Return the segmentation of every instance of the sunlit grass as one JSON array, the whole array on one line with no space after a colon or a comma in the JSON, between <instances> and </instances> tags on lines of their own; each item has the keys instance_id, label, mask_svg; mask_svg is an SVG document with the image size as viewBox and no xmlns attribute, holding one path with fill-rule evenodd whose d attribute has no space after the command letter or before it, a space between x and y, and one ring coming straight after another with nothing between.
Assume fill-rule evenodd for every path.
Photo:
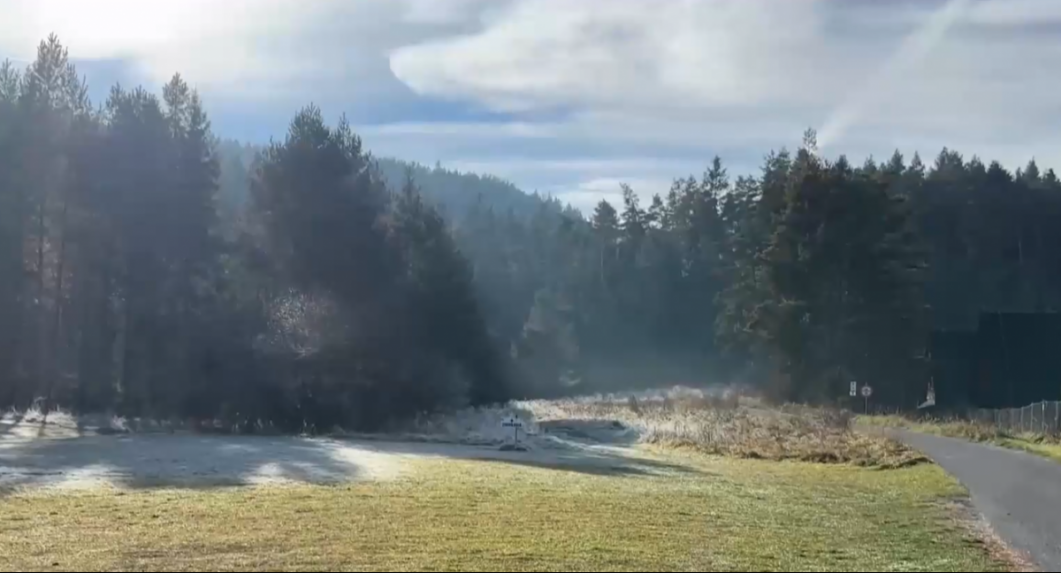
<instances>
[{"instance_id":1,"label":"sunlit grass","mask_svg":"<svg viewBox=\"0 0 1061 573\"><path fill-rule=\"evenodd\" d=\"M396 481L343 485L182 490L100 491L73 493L24 492L0 500L0 569L175 570L381 570L730 570L996 570L1002 567L957 521L944 503L964 492L936 466L925 465L894 471L877 471L844 466L693 457L686 470L666 470L654 475L597 475L505 463L433 459L416 461L409 476Z\"/></svg>"},{"instance_id":2,"label":"sunlit grass","mask_svg":"<svg viewBox=\"0 0 1061 573\"><path fill-rule=\"evenodd\" d=\"M1045 441L1041 438L1033 436L1017 436L998 440L997 443L1005 447L1021 450L1061 462L1061 442L1056 440L1050 441Z\"/></svg>"}]
</instances>

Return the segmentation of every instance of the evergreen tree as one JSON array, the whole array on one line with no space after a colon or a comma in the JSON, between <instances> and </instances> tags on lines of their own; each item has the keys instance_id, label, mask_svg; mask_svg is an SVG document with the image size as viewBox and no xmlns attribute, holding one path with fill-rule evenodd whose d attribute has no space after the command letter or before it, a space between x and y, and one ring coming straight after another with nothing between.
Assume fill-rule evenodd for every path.
<instances>
[{"instance_id":1,"label":"evergreen tree","mask_svg":"<svg viewBox=\"0 0 1061 573\"><path fill-rule=\"evenodd\" d=\"M897 150L886 162L823 158L810 131L798 153L769 152L760 173L731 180L720 158L712 158L702 176L677 178L666 195L646 197L623 184L621 206L602 201L588 219L551 197L525 193L496 178L371 158L345 121L329 127L313 105L297 113L285 137L265 148L214 139L201 99L178 74L156 93L114 85L103 107L95 110L64 46L51 36L24 73L0 64L0 407L29 405L35 399L85 410L116 410L127 415L221 420L249 431L267 423L298 431L348 427L375 428L425 412L504 399L680 383L752 382L770 389L781 399L832 401L852 378L875 385L879 401L898 406L913 405L925 382L913 363L929 329L973 328L982 311L1051 312L1061 309L1061 228L1061 180L1034 160L1012 172L996 162L943 149L927 168L915 152L908 162Z\"/></svg>"},{"instance_id":2,"label":"evergreen tree","mask_svg":"<svg viewBox=\"0 0 1061 573\"><path fill-rule=\"evenodd\" d=\"M457 376L465 381L460 392L446 387L444 394L432 401L439 404L454 395L467 397L471 404L480 405L500 402L507 398L506 379L492 341L487 331L474 290L471 272L468 263L456 246L442 217L435 208L425 203L410 173L395 203L391 230L401 246L410 290L408 314L414 319L419 344L426 352L436 354L457 369L456 374L448 367L442 373Z\"/></svg>"},{"instance_id":3,"label":"evergreen tree","mask_svg":"<svg viewBox=\"0 0 1061 573\"><path fill-rule=\"evenodd\" d=\"M27 216L27 199L24 185L20 180L18 156L21 143L23 120L18 103L22 81L20 75L8 60L0 64L0 406L17 401L16 388L21 385L16 367L21 349L26 287L26 270L23 257L23 241Z\"/></svg>"},{"instance_id":4,"label":"evergreen tree","mask_svg":"<svg viewBox=\"0 0 1061 573\"><path fill-rule=\"evenodd\" d=\"M792 165L785 188L784 205L766 248L762 252L764 288L752 311L740 313L750 318L746 327L734 322L736 328L751 330L774 352L787 385L777 389L786 399L821 400L840 395L847 379L867 380L886 378L879 384L897 403L907 398L899 381L914 349L894 342L916 340L919 307L912 295L916 284L911 273L917 268L916 253L912 249L907 217L898 197L889 193L877 170L854 172L843 157L831 164L820 158L814 146L813 132L808 134Z\"/></svg>"}]
</instances>

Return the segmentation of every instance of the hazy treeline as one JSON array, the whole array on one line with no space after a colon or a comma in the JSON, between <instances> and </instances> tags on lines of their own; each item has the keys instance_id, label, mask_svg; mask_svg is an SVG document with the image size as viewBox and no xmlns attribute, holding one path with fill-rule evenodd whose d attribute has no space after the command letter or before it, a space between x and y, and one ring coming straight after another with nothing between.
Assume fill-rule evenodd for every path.
<instances>
[{"instance_id":1,"label":"hazy treeline","mask_svg":"<svg viewBox=\"0 0 1061 573\"><path fill-rule=\"evenodd\" d=\"M1061 241L1052 222L1061 218L1061 185L1053 171L1041 172L1033 160L1015 173L944 148L927 167L916 154L908 161L897 152L886 161L853 166L843 157L831 162L818 155L811 131L798 152L770 152L757 176L731 178L718 158L700 175L677 179L668 194L642 199L626 187L620 204L601 203L588 219L547 199L513 207L505 187L478 190L474 178L463 196L454 189L457 175L440 169L419 168L416 178L428 196L445 207L458 245L473 266L475 288L495 345L508 350L517 394L547 395L671 384L734 382L764 386L780 398L813 401L844 396L850 379L875 385L878 399L903 407L924 400L928 374L922 355L929 329L972 330L981 310L1052 312L1061 306L1061 258L1048 247ZM448 186L435 183L433 175L453 181Z\"/></svg>"},{"instance_id":2,"label":"hazy treeline","mask_svg":"<svg viewBox=\"0 0 1061 573\"><path fill-rule=\"evenodd\" d=\"M442 407L491 402L508 397L503 358L491 345L471 283L471 272L437 210L422 201L412 179L399 189L390 189L348 125L327 126L317 109L309 106L294 117L287 135L257 154L247 177L249 203L243 208L220 200L221 160L200 99L178 75L163 88L162 95L115 86L102 106L93 107L65 49L53 37L41 44L36 61L21 74L6 63L0 71L0 286L0 404L23 406L38 398L84 410L113 409L128 415L218 418L250 426L263 419L289 428L374 427L390 419Z\"/></svg>"},{"instance_id":3,"label":"hazy treeline","mask_svg":"<svg viewBox=\"0 0 1061 573\"><path fill-rule=\"evenodd\" d=\"M546 217L522 221L479 206L457 230L458 241L473 263L489 324L515 342L516 356L543 374L533 379L550 382L565 372L596 390L622 385L729 382L759 385L783 400L830 401L846 395L849 380L874 384L881 402L909 408L924 400L929 371L923 355L929 329L974 330L980 311L1045 312L1061 307L1061 184L1053 170L1042 172L1033 160L1016 172L944 149L927 167L916 153L909 161L897 152L881 163L870 159L859 166L820 157L811 131L797 152L769 152L757 176L731 178L717 157L701 176L676 179L669 193L640 202L633 190L624 187L622 204L600 203L588 222Z\"/></svg>"},{"instance_id":4,"label":"hazy treeline","mask_svg":"<svg viewBox=\"0 0 1061 573\"><path fill-rule=\"evenodd\" d=\"M312 105L296 114L286 135L264 148L216 139L197 94L177 75L157 94L114 86L103 105L93 105L64 48L51 37L27 70L0 67L0 406L25 406L37 399L82 410L111 410L134 416L213 418L252 428L261 420L289 429L372 428L423 412L523 397L659 384L737 382L762 385L783 400L834 400L852 379L873 383L883 401L908 406L923 396L926 379L920 355L928 329L969 327L980 310L1052 310L1061 306L1061 224L1061 182L1032 163L1016 173L944 150L931 166L899 156L858 166L819 157L810 132L798 152L770 152L759 175L732 179L716 158L702 176L677 179L668 194L644 199L624 186L622 204L601 203L588 219L553 200L523 193L503 180L374 159L344 121L331 127Z\"/></svg>"}]
</instances>

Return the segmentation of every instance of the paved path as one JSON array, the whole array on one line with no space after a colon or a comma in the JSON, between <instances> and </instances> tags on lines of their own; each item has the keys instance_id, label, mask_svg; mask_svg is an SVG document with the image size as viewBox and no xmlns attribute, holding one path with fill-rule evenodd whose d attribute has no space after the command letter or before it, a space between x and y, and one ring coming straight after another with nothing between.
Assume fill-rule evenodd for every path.
<instances>
[{"instance_id":1,"label":"paved path","mask_svg":"<svg viewBox=\"0 0 1061 573\"><path fill-rule=\"evenodd\" d=\"M969 489L975 506L985 517L997 534L1013 547L1027 553L1044 571L1061 571L1061 463L1017 451L950 438L903 432L898 436L910 446L920 450L953 475Z\"/></svg>"}]
</instances>

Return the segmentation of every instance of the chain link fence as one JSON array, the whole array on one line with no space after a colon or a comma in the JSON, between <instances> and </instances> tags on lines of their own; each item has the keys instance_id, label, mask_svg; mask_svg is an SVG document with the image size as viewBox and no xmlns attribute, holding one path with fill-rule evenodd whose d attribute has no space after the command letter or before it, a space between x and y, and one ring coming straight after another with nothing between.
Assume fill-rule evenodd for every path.
<instances>
[{"instance_id":1,"label":"chain link fence","mask_svg":"<svg viewBox=\"0 0 1061 573\"><path fill-rule=\"evenodd\" d=\"M1045 401L1020 408L998 409L976 409L969 412L970 418L975 421L993 425L1002 430L1012 433L1031 433L1055 436L1061 436L1061 402L1056 401L1050 402Z\"/></svg>"}]
</instances>

